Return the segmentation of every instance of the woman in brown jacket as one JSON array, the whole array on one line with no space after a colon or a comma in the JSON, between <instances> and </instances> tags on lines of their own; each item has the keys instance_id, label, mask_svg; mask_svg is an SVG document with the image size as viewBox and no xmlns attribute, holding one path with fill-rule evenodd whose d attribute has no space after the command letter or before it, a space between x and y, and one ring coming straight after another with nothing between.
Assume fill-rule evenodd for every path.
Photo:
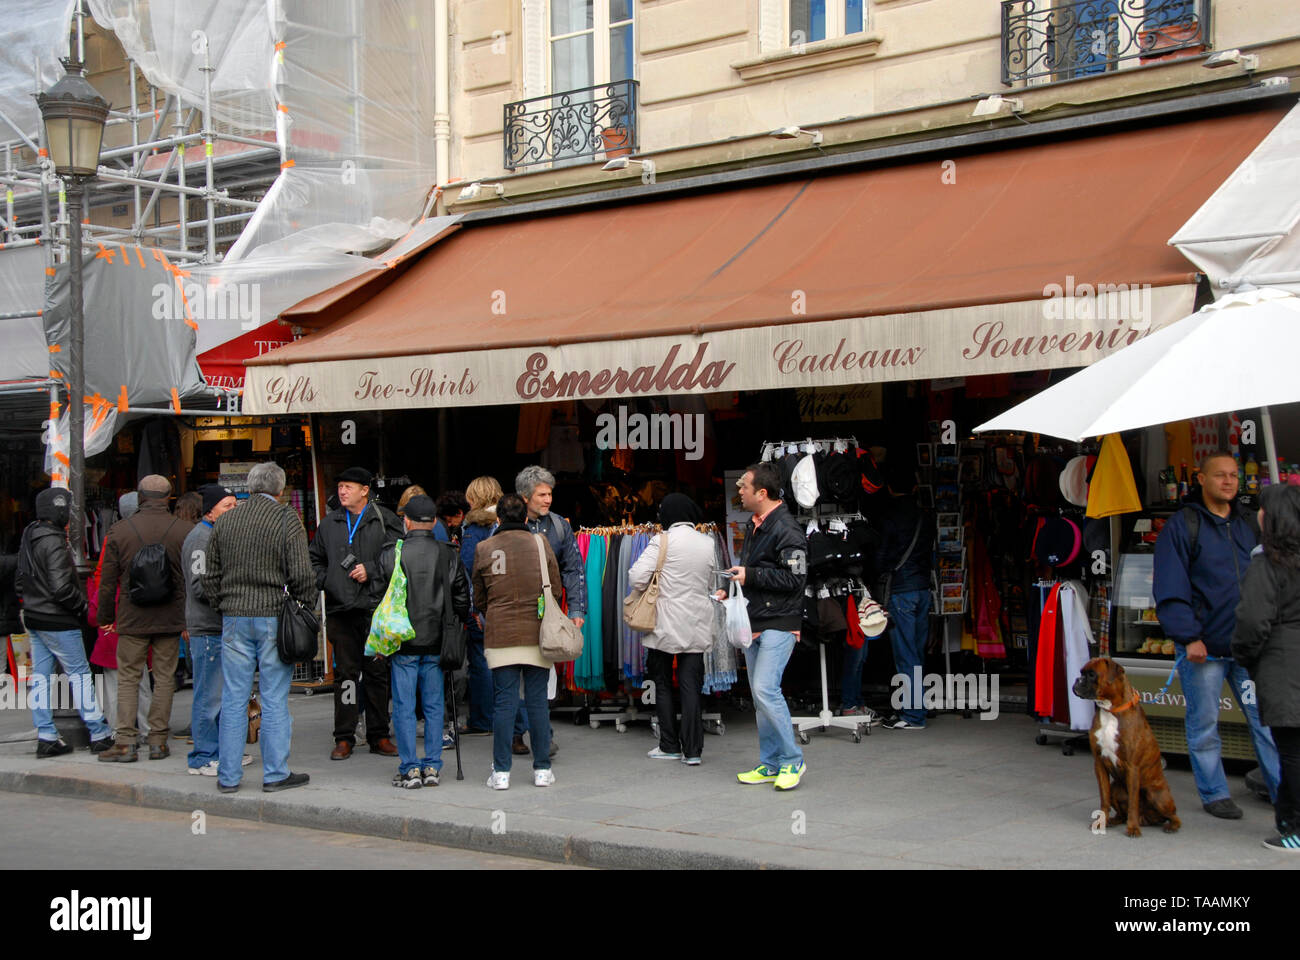
<instances>
[{"instance_id":1,"label":"woman in brown jacket","mask_svg":"<svg viewBox=\"0 0 1300 960\"><path fill-rule=\"evenodd\" d=\"M540 543L552 587L561 583L557 561L546 539L527 531L527 507L521 498L512 494L502 497L497 506L499 525L495 533L477 545L472 572L474 606L485 613L484 647L495 690L493 768L487 783L492 789L508 790L512 756L512 733L521 680L533 739L534 786L544 787L554 784L549 755L550 726L547 703L547 688L551 664L542 657L539 646L541 619L542 571L538 548Z\"/></svg>"}]
</instances>

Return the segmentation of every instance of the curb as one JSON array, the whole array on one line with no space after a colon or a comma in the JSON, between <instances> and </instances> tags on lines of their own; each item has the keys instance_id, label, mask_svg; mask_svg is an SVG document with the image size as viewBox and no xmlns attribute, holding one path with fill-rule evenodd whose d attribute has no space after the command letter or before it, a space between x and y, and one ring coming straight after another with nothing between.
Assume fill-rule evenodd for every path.
<instances>
[{"instance_id":1,"label":"curb","mask_svg":"<svg viewBox=\"0 0 1300 960\"><path fill-rule=\"evenodd\" d=\"M441 820L363 812L336 806L278 802L273 800L186 791L167 787L101 781L85 778L26 772L0 771L0 791L69 798L188 813L199 808L214 816L411 842L595 868L610 869L764 870L788 869L783 865L752 859L699 851L669 849L586 837L517 829L498 836L488 828Z\"/></svg>"}]
</instances>

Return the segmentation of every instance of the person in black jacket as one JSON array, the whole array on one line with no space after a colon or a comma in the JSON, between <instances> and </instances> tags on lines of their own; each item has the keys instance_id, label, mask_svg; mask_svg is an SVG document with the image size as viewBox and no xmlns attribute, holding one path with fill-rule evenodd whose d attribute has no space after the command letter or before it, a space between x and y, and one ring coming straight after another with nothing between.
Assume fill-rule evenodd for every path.
<instances>
[{"instance_id":1,"label":"person in black jacket","mask_svg":"<svg viewBox=\"0 0 1300 960\"><path fill-rule=\"evenodd\" d=\"M52 718L51 701L56 658L70 678L73 700L89 732L93 753L103 753L114 745L113 735L99 705L83 642L82 629L89 607L67 538L71 494L65 489L51 488L38 493L35 504L36 520L25 529L21 542L15 587L23 602L23 620L30 636L33 671L30 705L38 734L37 757L43 759L68 753L73 750L59 735Z\"/></svg>"},{"instance_id":2,"label":"person in black jacket","mask_svg":"<svg viewBox=\"0 0 1300 960\"><path fill-rule=\"evenodd\" d=\"M337 477L339 507L323 517L309 551L317 587L325 592L327 636L334 649L336 682L334 736L336 743L331 760L346 760L353 752L358 714L357 685L365 673L366 735L372 753L396 757L399 751L389 738L389 679L387 662L379 658L365 658L364 650L373 611L382 598L388 582L379 574L379 555L402 535L402 528L394 513L369 500L371 474L362 468L352 466Z\"/></svg>"},{"instance_id":3,"label":"person in black jacket","mask_svg":"<svg viewBox=\"0 0 1300 960\"><path fill-rule=\"evenodd\" d=\"M435 539L436 506L427 495L417 495L407 503L403 519L406 535L401 542L401 565L407 579L406 609L416 635L389 658L393 706L393 724L400 758L398 772L392 782L395 787L414 788L438 785L441 767L444 681L441 663L444 642L469 619L469 583L456 546ZM416 760L416 700L417 686L425 718L425 757ZM395 547L386 547L380 559L380 574L385 584L395 571Z\"/></svg>"},{"instance_id":4,"label":"person in black jacket","mask_svg":"<svg viewBox=\"0 0 1300 960\"><path fill-rule=\"evenodd\" d=\"M914 671L923 664L929 629L932 552L936 533L933 515L916 503L916 471L912 464L891 459L885 463L889 497L883 502L878 520L882 539L874 561L877 573L888 581L888 590L877 596L878 601L886 604L889 616L888 632L895 664L893 700L897 713L883 722L885 729L917 730L926 728L926 711L920 705L921 692L912 690Z\"/></svg>"},{"instance_id":5,"label":"person in black jacket","mask_svg":"<svg viewBox=\"0 0 1300 960\"><path fill-rule=\"evenodd\" d=\"M1280 774L1274 806L1278 837L1263 841L1266 848L1300 854L1300 487L1276 486L1264 490L1260 515L1262 548L1257 548L1243 579L1230 654L1248 673L1255 686L1260 722L1270 729L1279 754Z\"/></svg>"},{"instance_id":6,"label":"person in black jacket","mask_svg":"<svg viewBox=\"0 0 1300 960\"><path fill-rule=\"evenodd\" d=\"M750 623L755 635L752 644L744 651L757 717L760 757L758 766L737 776L744 784L773 783L778 791L796 788L806 769L803 755L795 740L790 714L781 689L783 673L794 648L801 621L806 577L806 542L804 533L781 499L781 475L771 463L761 463L748 469L737 484L744 508L754 513L747 525L739 564L726 572L745 590Z\"/></svg>"}]
</instances>

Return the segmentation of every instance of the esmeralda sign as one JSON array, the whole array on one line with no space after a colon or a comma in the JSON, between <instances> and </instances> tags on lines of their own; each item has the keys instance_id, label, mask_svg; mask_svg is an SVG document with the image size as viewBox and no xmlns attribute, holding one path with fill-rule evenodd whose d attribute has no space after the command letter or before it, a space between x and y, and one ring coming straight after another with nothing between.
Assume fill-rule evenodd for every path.
<instances>
[{"instance_id":1,"label":"esmeralda sign","mask_svg":"<svg viewBox=\"0 0 1300 960\"><path fill-rule=\"evenodd\" d=\"M477 351L275 364L276 351L248 365L243 406L250 415L525 403L600 397L617 398L795 387L820 387L1085 366L1192 312L1194 289L1191 285L1147 289L1140 311L1109 311L1075 298L985 305L914 313L766 326L689 335L491 349Z\"/></svg>"}]
</instances>

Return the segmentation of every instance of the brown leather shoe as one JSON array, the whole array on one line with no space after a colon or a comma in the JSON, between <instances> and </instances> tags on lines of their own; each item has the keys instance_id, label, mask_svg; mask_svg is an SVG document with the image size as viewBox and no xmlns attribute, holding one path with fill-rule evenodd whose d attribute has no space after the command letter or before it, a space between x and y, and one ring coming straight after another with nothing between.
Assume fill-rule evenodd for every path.
<instances>
[{"instance_id":1,"label":"brown leather shoe","mask_svg":"<svg viewBox=\"0 0 1300 960\"><path fill-rule=\"evenodd\" d=\"M384 756L395 757L399 755L399 751L393 742L388 738L384 738L370 744L370 752Z\"/></svg>"},{"instance_id":2,"label":"brown leather shoe","mask_svg":"<svg viewBox=\"0 0 1300 960\"><path fill-rule=\"evenodd\" d=\"M524 742L522 736L514 736L511 748L513 754L522 756L530 754L530 749Z\"/></svg>"},{"instance_id":3,"label":"brown leather shoe","mask_svg":"<svg viewBox=\"0 0 1300 960\"><path fill-rule=\"evenodd\" d=\"M123 744L119 743L111 748L98 754L97 760L101 762L136 762L138 758L137 753L137 746L133 744Z\"/></svg>"},{"instance_id":4,"label":"brown leather shoe","mask_svg":"<svg viewBox=\"0 0 1300 960\"><path fill-rule=\"evenodd\" d=\"M344 760L350 757L353 751L353 745L348 741L342 740L336 742L336 746L330 755L330 760Z\"/></svg>"},{"instance_id":5,"label":"brown leather shoe","mask_svg":"<svg viewBox=\"0 0 1300 960\"><path fill-rule=\"evenodd\" d=\"M149 747L149 752L148 759L153 760L167 759L170 755L170 750L168 744L165 743L161 744L151 744Z\"/></svg>"}]
</instances>

